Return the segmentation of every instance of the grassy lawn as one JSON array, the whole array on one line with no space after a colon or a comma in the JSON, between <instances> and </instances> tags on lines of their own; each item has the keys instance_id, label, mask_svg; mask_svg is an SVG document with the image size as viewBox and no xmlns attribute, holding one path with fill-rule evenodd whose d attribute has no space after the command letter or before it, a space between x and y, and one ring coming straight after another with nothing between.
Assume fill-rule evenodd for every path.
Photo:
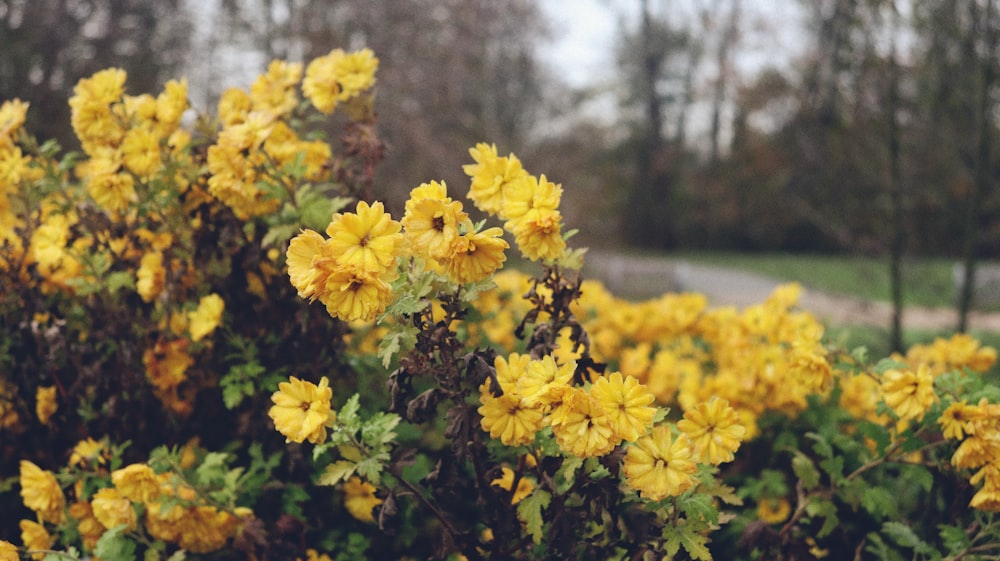
<instances>
[{"instance_id":1,"label":"grassy lawn","mask_svg":"<svg viewBox=\"0 0 1000 561\"><path fill-rule=\"evenodd\" d=\"M797 281L807 287L824 291L851 295L871 300L889 301L891 296L888 260L864 257L776 254L755 254L712 252L685 252L675 256L699 263L726 266L759 273L783 280ZM952 281L953 261L945 259L920 259L906 261L903 266L904 304L929 307L952 307L956 300L956 289Z\"/></svg>"}]
</instances>

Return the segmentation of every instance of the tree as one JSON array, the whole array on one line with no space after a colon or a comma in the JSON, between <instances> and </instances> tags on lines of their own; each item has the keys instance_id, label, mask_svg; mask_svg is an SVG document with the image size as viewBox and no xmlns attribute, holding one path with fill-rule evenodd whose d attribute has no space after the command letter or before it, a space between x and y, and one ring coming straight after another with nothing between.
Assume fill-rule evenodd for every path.
<instances>
[{"instance_id":1,"label":"tree","mask_svg":"<svg viewBox=\"0 0 1000 561\"><path fill-rule=\"evenodd\" d=\"M467 162L467 150L477 142L495 142L501 152L527 153L543 103L543 76L535 55L535 46L546 37L545 21L535 3L529 0L415 0L402 3L390 0L255 0L247 2L223 0L217 33L231 33L231 39L266 57L298 60L324 54L335 48L370 47L379 58L379 135L388 145L387 157L380 170L381 191L391 202L401 202L408 191L422 181L442 178L456 188L466 181L460 165Z\"/></svg>"},{"instance_id":2,"label":"tree","mask_svg":"<svg viewBox=\"0 0 1000 561\"><path fill-rule=\"evenodd\" d=\"M56 138L65 147L75 146L76 142L69 125L69 108L67 102L77 81L103 68L114 66L127 70L129 86L139 92L153 92L175 73L186 53L189 25L183 0L146 1L142 0L0 0L0 99L20 98L31 103L28 127L41 138Z\"/></svg>"}]
</instances>

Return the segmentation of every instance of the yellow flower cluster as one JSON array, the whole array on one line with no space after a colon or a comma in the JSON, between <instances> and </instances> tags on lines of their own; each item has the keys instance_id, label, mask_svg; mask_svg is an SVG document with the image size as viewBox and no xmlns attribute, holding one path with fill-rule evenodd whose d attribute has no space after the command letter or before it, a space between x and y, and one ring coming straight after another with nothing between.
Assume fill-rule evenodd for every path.
<instances>
[{"instance_id":1,"label":"yellow flower cluster","mask_svg":"<svg viewBox=\"0 0 1000 561\"><path fill-rule=\"evenodd\" d=\"M32 158L25 155L15 141L25 121L29 104L16 99L0 103L0 247L6 246L10 254L6 259L0 253L0 270L5 270L18 259L23 251L21 240L16 230L24 226L24 220L15 210L12 199L16 194L22 182L29 182L39 178L41 174L40 170L32 165Z\"/></svg>"},{"instance_id":2,"label":"yellow flower cluster","mask_svg":"<svg viewBox=\"0 0 1000 561\"><path fill-rule=\"evenodd\" d=\"M916 368L920 365L926 365L934 376L954 370L967 368L975 372L984 373L993 367L997 360L997 352L994 348L982 345L980 341L964 333L957 333L948 338L937 337L930 344L919 344L911 346L907 351L904 358L897 355L892 357Z\"/></svg>"},{"instance_id":3,"label":"yellow flower cluster","mask_svg":"<svg viewBox=\"0 0 1000 561\"><path fill-rule=\"evenodd\" d=\"M53 473L42 469L30 461L22 460L20 467L20 484L23 503L37 514L38 522L21 520L22 540L28 549L50 549L54 541L46 525L61 526L69 519L79 533L86 551L92 551L100 537L108 530L121 526L132 532L140 528L140 513L144 513L143 527L153 538L176 544L185 550L195 553L205 553L221 549L253 514L248 508L237 508L230 512L208 504L170 472L156 474L149 465L142 463L131 464L110 473L111 486L99 488L87 499L81 496L84 488L79 484L74 488L79 499L67 506L66 498ZM103 446L91 440L99 450L92 455L100 456ZM171 508L162 508L168 499L175 503ZM79 459L71 459L70 465L83 465Z\"/></svg>"},{"instance_id":4,"label":"yellow flower cluster","mask_svg":"<svg viewBox=\"0 0 1000 561\"><path fill-rule=\"evenodd\" d=\"M944 410L938 420L945 438L961 441L950 461L955 468L962 469L979 470L969 479L972 485L983 484L970 501L970 506L979 510L1000 512L1000 404L990 403L984 398L974 405L961 401L953 402Z\"/></svg>"},{"instance_id":5,"label":"yellow flower cluster","mask_svg":"<svg viewBox=\"0 0 1000 561\"><path fill-rule=\"evenodd\" d=\"M113 213L124 213L138 201L135 182L145 180L160 172L164 164L164 154L173 146L187 143L188 133L179 129L181 119L188 106L186 81L172 80L166 84L163 92L155 98L148 94L136 96L125 95L126 74L124 70L112 68L97 73L78 82L74 89L74 95L70 100L72 126L81 142L83 150L91 158L79 170L86 184L87 192L100 206Z\"/></svg>"},{"instance_id":6,"label":"yellow flower cluster","mask_svg":"<svg viewBox=\"0 0 1000 561\"><path fill-rule=\"evenodd\" d=\"M485 279L501 267L506 259L504 252L510 245L502 239L503 230L495 227L476 231L461 202L452 200L447 194L446 184L432 180L413 189L405 205L405 213L402 220L409 253L421 257L425 263L439 270L443 269L454 282L462 284Z\"/></svg>"},{"instance_id":7,"label":"yellow flower cluster","mask_svg":"<svg viewBox=\"0 0 1000 561\"><path fill-rule=\"evenodd\" d=\"M379 201L370 206L363 200L357 204L356 213L337 213L326 230L327 238L312 230L304 230L290 241L287 253L288 274L300 297L321 301L331 315L347 321L372 320L383 311L391 297L390 282L397 277L396 263L402 244L401 224L391 218Z\"/></svg>"},{"instance_id":8,"label":"yellow flower cluster","mask_svg":"<svg viewBox=\"0 0 1000 561\"><path fill-rule=\"evenodd\" d=\"M562 216L558 208L561 200L562 190L561 186L548 181L545 176L535 177L524 170L518 158L512 154L506 157L498 156L495 145L480 143L469 151L475 163L464 166L464 171L472 180L469 196L477 208L506 221L503 227L514 235L515 242L526 257L533 261L552 261L561 257L566 247L562 232Z\"/></svg>"},{"instance_id":9,"label":"yellow flower cluster","mask_svg":"<svg viewBox=\"0 0 1000 561\"><path fill-rule=\"evenodd\" d=\"M566 453L582 457L604 456L624 440L633 440L645 434L652 424L655 408L650 405L655 398L637 380L615 373L599 378L587 388L571 385L576 362L559 365L551 355L535 361L530 356L513 353L507 359L499 357L495 360L496 376L501 395L494 395L489 378L480 388L482 428L510 447L534 442L536 433L545 426L551 427L559 445Z\"/></svg>"},{"instance_id":10,"label":"yellow flower cluster","mask_svg":"<svg viewBox=\"0 0 1000 561\"><path fill-rule=\"evenodd\" d=\"M249 92L235 88L226 91L219 100L218 117L223 127L216 143L208 148L207 163L211 175L208 180L208 191L233 210L242 219L273 213L282 200L259 186L263 183L292 192L297 185L285 168L298 163L305 167L301 180L316 182L329 176L331 152L329 145L322 141L301 139L287 122L299 105L298 88L300 81L303 93L319 111L330 114L337 104L354 98L373 87L378 61L369 49L348 53L338 49L309 63L303 80L303 65L280 60L272 61L267 71L252 84Z\"/></svg>"},{"instance_id":11,"label":"yellow flower cluster","mask_svg":"<svg viewBox=\"0 0 1000 561\"><path fill-rule=\"evenodd\" d=\"M371 484L361 480L358 476L353 476L344 483L342 488L344 505L348 512L355 518L360 521L373 524L374 520L372 510L384 501L375 496L376 488Z\"/></svg>"}]
</instances>

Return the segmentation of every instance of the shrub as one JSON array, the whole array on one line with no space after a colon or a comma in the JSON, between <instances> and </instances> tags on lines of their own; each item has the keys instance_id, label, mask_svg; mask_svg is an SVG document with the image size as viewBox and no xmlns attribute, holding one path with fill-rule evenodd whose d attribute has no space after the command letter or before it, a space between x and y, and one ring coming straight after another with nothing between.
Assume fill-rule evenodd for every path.
<instances>
[{"instance_id":1,"label":"shrub","mask_svg":"<svg viewBox=\"0 0 1000 561\"><path fill-rule=\"evenodd\" d=\"M109 69L79 82L70 103L82 150L63 155L53 143L38 144L22 127L27 106L15 100L0 107L0 455L1 559L159 558L354 559L383 558L492 559L807 558L986 558L998 549L1000 395L990 376L997 352L962 334L873 362L862 347L849 352L824 343L822 325L796 306L799 287L790 284L746 310L709 308L702 294L669 294L644 302L623 301L578 274L586 252L570 247L559 209L563 188L485 143L471 148L469 210L436 180L413 188L398 221L373 195L373 171L381 156L373 99L377 61L371 51L334 51L306 66L276 60L248 91L228 90L214 116L193 114L183 81L170 81L160 95L125 95L125 73ZM535 274L502 270L512 244Z\"/></svg>"}]
</instances>

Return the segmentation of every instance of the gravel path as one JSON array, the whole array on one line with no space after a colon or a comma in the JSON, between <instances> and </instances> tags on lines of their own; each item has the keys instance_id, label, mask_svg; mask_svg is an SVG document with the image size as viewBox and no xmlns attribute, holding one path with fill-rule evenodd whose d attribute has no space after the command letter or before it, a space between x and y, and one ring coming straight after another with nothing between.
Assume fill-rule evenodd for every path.
<instances>
[{"instance_id":1,"label":"gravel path","mask_svg":"<svg viewBox=\"0 0 1000 561\"><path fill-rule=\"evenodd\" d=\"M669 291L696 291L706 295L711 306L733 306L741 308L763 301L783 281L762 275L718 266L698 264L676 259L627 255L591 251L586 255L585 277L601 280L613 293L633 298L650 298ZM886 327L890 326L892 309L890 303L869 301L853 297L828 293L805 288L799 305L831 325L866 325ZM905 309L902 320L905 327L925 329L953 329L957 324L957 314L954 309L945 308L937 309L910 307ZM970 328L991 331L1000 331L1000 313L972 313L970 317Z\"/></svg>"}]
</instances>

